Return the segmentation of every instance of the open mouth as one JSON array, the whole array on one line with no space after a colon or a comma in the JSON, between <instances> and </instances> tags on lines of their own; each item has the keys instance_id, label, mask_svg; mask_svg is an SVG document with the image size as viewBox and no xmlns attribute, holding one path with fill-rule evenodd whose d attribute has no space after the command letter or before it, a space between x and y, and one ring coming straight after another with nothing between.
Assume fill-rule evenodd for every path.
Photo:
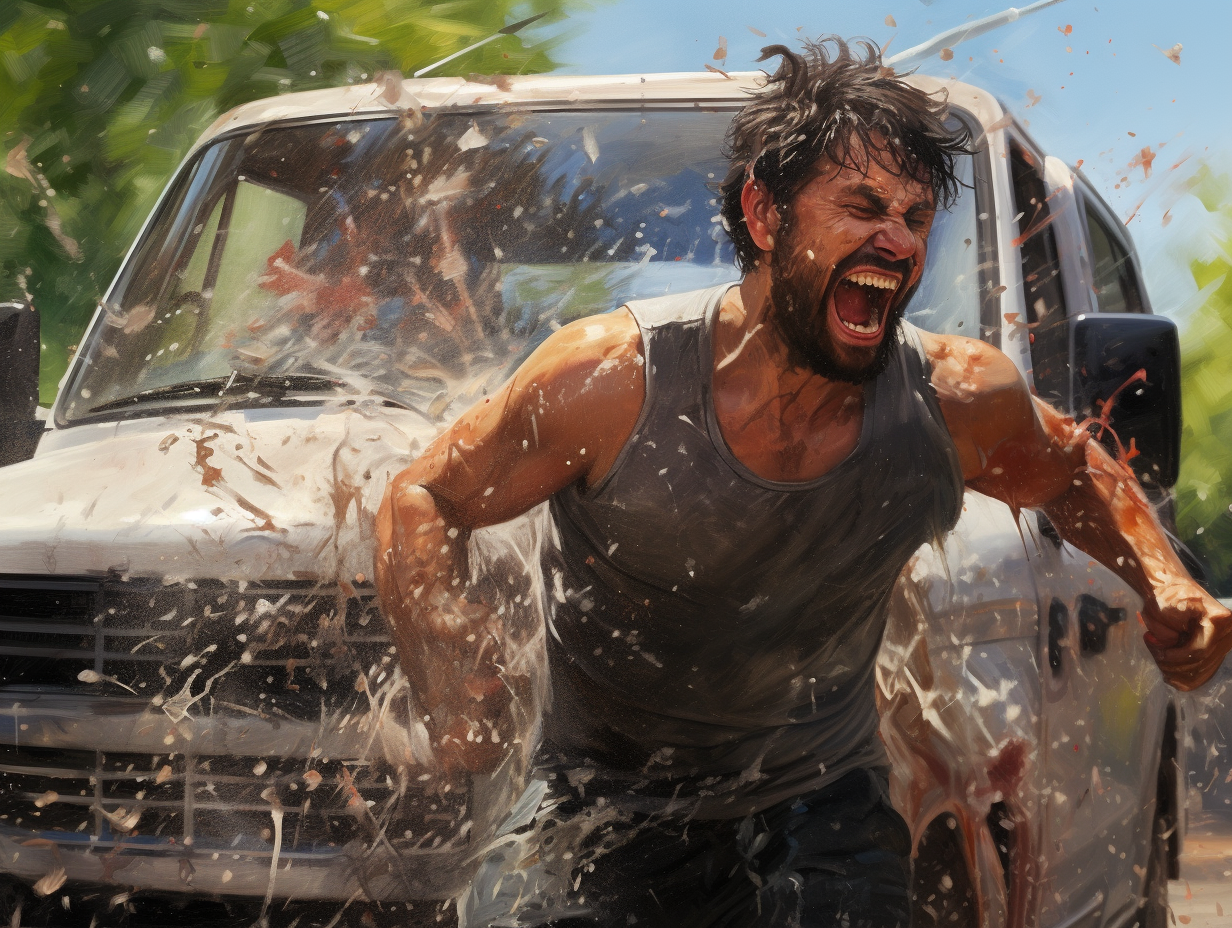
<instances>
[{"instance_id":1,"label":"open mouth","mask_svg":"<svg viewBox=\"0 0 1232 928\"><path fill-rule=\"evenodd\" d=\"M882 330L895 294L903 280L900 275L878 269L858 268L846 273L834 286L832 298L836 317L850 339L860 342L875 341Z\"/></svg>"}]
</instances>

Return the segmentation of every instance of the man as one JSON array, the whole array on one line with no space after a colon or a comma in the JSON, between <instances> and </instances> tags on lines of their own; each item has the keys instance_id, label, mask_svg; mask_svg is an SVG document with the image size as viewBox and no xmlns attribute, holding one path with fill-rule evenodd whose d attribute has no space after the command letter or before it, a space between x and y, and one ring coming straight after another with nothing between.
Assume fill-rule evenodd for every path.
<instances>
[{"instance_id":1,"label":"man","mask_svg":"<svg viewBox=\"0 0 1232 928\"><path fill-rule=\"evenodd\" d=\"M799 54L775 45L783 66L732 123L722 211L745 273L740 285L637 303L565 326L537 349L502 390L472 409L395 480L378 517L377 578L401 658L426 719L437 760L447 770L491 771L507 750L511 688L501 676L500 621L488 605L467 600L467 534L548 501L561 544L553 566L562 579L547 638L552 692L537 769L547 794L531 830L490 853L461 912L465 924L674 925L907 925L910 836L888 801L871 680L891 586L914 550L954 527L965 486L1018 506L1041 506L1065 537L1118 572L1143 595L1148 642L1169 683L1188 689L1211 677L1232 642L1230 615L1186 576L1130 472L1072 422L1035 400L1009 360L981 341L927 334L901 323L902 310L922 275L933 213L957 192L952 161L967 141L945 129L945 105L896 79L869 45L863 57L831 38Z\"/></svg>"}]
</instances>

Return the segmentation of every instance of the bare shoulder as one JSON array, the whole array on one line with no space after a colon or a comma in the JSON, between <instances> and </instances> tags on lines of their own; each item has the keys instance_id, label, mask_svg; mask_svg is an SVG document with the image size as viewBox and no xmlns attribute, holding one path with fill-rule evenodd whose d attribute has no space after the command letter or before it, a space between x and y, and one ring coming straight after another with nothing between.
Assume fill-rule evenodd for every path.
<instances>
[{"instance_id":1,"label":"bare shoulder","mask_svg":"<svg viewBox=\"0 0 1232 928\"><path fill-rule=\"evenodd\" d=\"M997 348L979 340L962 336L942 335L921 331L920 336L932 368L932 382L940 399L963 404L990 400L1000 393L1020 394L1024 400L1030 395L1026 385L1012 361Z\"/></svg>"},{"instance_id":2,"label":"bare shoulder","mask_svg":"<svg viewBox=\"0 0 1232 928\"><path fill-rule=\"evenodd\" d=\"M426 487L457 525L471 528L492 524L519 515L571 483L592 484L604 476L635 427L646 395L640 329L627 308L580 320L560 328L541 343L497 392L478 401L455 421L398 477L402 482Z\"/></svg>"},{"instance_id":3,"label":"bare shoulder","mask_svg":"<svg viewBox=\"0 0 1232 928\"><path fill-rule=\"evenodd\" d=\"M514 375L510 386L517 397L531 400L541 406L545 417L554 419L566 414L570 418L597 403L623 405L622 400L640 410L644 390L643 349L639 325L627 309L621 308L610 313L579 319L564 326L548 337L528 358ZM614 409L602 418L610 420Z\"/></svg>"},{"instance_id":4,"label":"bare shoulder","mask_svg":"<svg viewBox=\"0 0 1232 928\"><path fill-rule=\"evenodd\" d=\"M959 453L965 477L969 480L981 475L997 448L1036 430L1036 417L1029 389L1013 362L997 348L975 339L921 332L921 339L932 369L931 379L945 420Z\"/></svg>"}]
</instances>

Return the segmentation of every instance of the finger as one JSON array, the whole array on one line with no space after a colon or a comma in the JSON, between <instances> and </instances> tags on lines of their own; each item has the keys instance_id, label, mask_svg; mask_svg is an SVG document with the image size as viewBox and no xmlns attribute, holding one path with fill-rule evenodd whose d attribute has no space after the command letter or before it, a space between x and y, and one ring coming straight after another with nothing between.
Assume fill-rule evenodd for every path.
<instances>
[{"instance_id":1,"label":"finger","mask_svg":"<svg viewBox=\"0 0 1232 928\"><path fill-rule=\"evenodd\" d=\"M1196 620L1200 618L1200 613L1191 614L1186 610L1178 610L1170 606L1162 607L1158 606L1143 611L1140 615L1145 626L1159 638L1165 640L1174 637L1188 634Z\"/></svg>"},{"instance_id":2,"label":"finger","mask_svg":"<svg viewBox=\"0 0 1232 928\"><path fill-rule=\"evenodd\" d=\"M1165 660L1170 662L1183 661L1191 661L1203 657L1209 657L1215 652L1214 641L1217 632L1210 623L1204 622L1199 624L1193 629L1193 633L1185 642L1160 649L1160 656Z\"/></svg>"},{"instance_id":3,"label":"finger","mask_svg":"<svg viewBox=\"0 0 1232 928\"><path fill-rule=\"evenodd\" d=\"M1153 655L1157 652L1176 647L1180 644L1180 637L1172 634L1161 637L1154 632L1148 629L1143 635L1143 639L1149 649Z\"/></svg>"}]
</instances>

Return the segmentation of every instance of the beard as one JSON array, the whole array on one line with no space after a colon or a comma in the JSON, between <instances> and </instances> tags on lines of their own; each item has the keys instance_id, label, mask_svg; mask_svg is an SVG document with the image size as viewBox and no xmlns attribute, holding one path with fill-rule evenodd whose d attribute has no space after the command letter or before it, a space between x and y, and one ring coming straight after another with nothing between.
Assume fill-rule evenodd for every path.
<instances>
[{"instance_id":1,"label":"beard","mask_svg":"<svg viewBox=\"0 0 1232 928\"><path fill-rule=\"evenodd\" d=\"M822 269L794 246L794 235L789 226L775 243L772 255L770 292L771 322L787 347L789 363L798 368L807 369L826 379L859 385L878 377L887 367L901 328L903 311L914 291L914 286L898 299L896 293L884 311L887 315L880 343L874 348L843 347L847 354L861 356L858 360L845 359L830 330L828 320L834 288L848 270L858 264L878 266L907 278L911 269L909 262L891 262L862 249L843 260L830 275L827 283Z\"/></svg>"}]
</instances>

